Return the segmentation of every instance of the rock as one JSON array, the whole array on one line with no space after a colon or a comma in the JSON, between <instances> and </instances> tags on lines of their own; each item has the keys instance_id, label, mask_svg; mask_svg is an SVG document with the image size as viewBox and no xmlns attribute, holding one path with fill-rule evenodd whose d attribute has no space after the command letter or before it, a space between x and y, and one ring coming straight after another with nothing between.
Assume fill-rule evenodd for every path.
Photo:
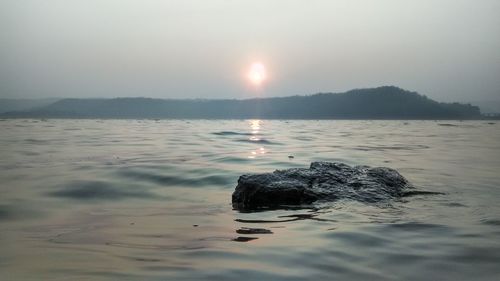
<instances>
[{"instance_id":1,"label":"rock","mask_svg":"<svg viewBox=\"0 0 500 281\"><path fill-rule=\"evenodd\" d=\"M241 236L237 237L233 239L232 240L232 241L239 242L247 242L258 239L257 237L248 237Z\"/></svg>"},{"instance_id":2,"label":"rock","mask_svg":"<svg viewBox=\"0 0 500 281\"><path fill-rule=\"evenodd\" d=\"M395 170L383 167L356 166L352 167L343 163L313 162L309 168L295 168L284 170L277 170L272 173L245 175L240 176L237 187L232 195L233 208L241 210L268 207L274 207L310 204L316 201L332 201L342 199L348 199L363 202L375 202L404 196L405 190L413 188L406 179Z\"/></svg>"},{"instance_id":3,"label":"rock","mask_svg":"<svg viewBox=\"0 0 500 281\"><path fill-rule=\"evenodd\" d=\"M236 233L241 234L272 234L274 233L270 230L262 228L252 228L242 227L238 229L237 228Z\"/></svg>"}]
</instances>

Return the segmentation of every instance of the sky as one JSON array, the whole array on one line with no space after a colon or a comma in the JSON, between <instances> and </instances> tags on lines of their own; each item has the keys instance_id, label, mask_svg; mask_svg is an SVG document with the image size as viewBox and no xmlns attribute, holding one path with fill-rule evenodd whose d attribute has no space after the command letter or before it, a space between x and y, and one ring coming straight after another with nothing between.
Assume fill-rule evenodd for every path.
<instances>
[{"instance_id":1,"label":"sky","mask_svg":"<svg viewBox=\"0 0 500 281\"><path fill-rule=\"evenodd\" d=\"M391 85L418 92L439 101L458 101L462 102L500 100L500 0L327 0L282 1L262 0L243 1L233 0L178 0L0 0L0 98L93 97L218 98L244 98L314 94L318 92L341 92L352 89ZM247 73L256 63L265 68L265 78L256 85Z\"/></svg>"}]
</instances>

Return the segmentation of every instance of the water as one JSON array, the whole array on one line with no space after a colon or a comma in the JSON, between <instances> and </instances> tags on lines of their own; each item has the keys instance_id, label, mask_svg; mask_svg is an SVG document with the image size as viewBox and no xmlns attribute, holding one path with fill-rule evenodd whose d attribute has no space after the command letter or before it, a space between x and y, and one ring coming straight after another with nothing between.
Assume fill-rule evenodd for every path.
<instances>
[{"instance_id":1,"label":"water","mask_svg":"<svg viewBox=\"0 0 500 281\"><path fill-rule=\"evenodd\" d=\"M0 280L324 280L499 280L500 274L500 124L483 121L284 121L250 120L232 121L136 120L1 120L0 125ZM293 167L307 167L310 162L324 160L395 168L420 189L446 193L442 195L416 196L375 205L348 201L340 201L315 209L239 213L231 208L231 195L239 175ZM265 229L259 234L247 234L244 227Z\"/></svg>"}]
</instances>

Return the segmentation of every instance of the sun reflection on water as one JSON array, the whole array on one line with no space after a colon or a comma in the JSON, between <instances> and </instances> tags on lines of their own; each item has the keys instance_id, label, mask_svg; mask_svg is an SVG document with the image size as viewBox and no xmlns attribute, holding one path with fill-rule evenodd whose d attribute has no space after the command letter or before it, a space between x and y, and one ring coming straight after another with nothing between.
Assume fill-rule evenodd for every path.
<instances>
[{"instance_id":1,"label":"sun reflection on water","mask_svg":"<svg viewBox=\"0 0 500 281\"><path fill-rule=\"evenodd\" d=\"M249 120L249 122L251 130L251 134L253 134L248 139L252 142L257 142L261 140L261 138L259 135L261 128L262 120L256 119L252 120ZM268 151L265 147L261 146L251 151L249 156L248 157L248 158L253 159L257 157L258 155L262 155L268 153Z\"/></svg>"},{"instance_id":2,"label":"sun reflection on water","mask_svg":"<svg viewBox=\"0 0 500 281\"><path fill-rule=\"evenodd\" d=\"M252 130L252 134L257 134L259 131L261 126L261 122L263 121L257 119L255 120L250 120L250 125Z\"/></svg>"}]
</instances>

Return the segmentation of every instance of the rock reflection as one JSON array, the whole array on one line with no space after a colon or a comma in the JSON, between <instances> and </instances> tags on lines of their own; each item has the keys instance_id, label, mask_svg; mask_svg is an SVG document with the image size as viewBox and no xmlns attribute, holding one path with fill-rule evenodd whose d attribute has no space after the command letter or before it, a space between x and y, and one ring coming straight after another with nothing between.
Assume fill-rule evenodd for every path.
<instances>
[{"instance_id":1,"label":"rock reflection","mask_svg":"<svg viewBox=\"0 0 500 281\"><path fill-rule=\"evenodd\" d=\"M237 228L236 233L241 234L249 235L264 234L274 234L271 230L263 228L254 228L242 227L238 229ZM232 239L232 241L239 242L247 242L258 239L258 237L240 236L237 237Z\"/></svg>"},{"instance_id":2,"label":"rock reflection","mask_svg":"<svg viewBox=\"0 0 500 281\"><path fill-rule=\"evenodd\" d=\"M232 240L232 241L239 242L247 242L258 239L257 237L248 237L241 236L237 237L233 239Z\"/></svg>"}]
</instances>

